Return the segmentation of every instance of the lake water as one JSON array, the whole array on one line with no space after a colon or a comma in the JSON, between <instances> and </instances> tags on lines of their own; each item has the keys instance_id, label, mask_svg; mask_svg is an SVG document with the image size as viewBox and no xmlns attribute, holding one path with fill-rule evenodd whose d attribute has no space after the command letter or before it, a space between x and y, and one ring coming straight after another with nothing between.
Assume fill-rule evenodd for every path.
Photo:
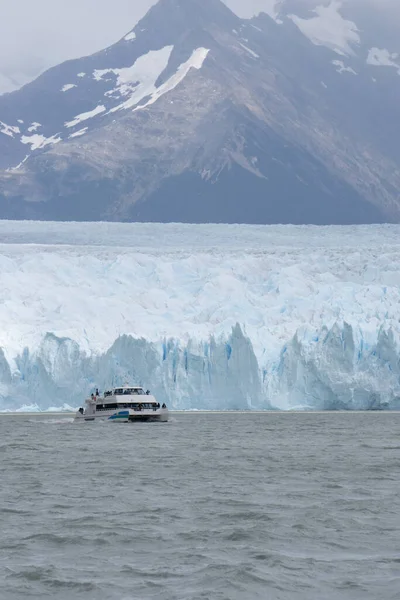
<instances>
[{"instance_id":1,"label":"lake water","mask_svg":"<svg viewBox=\"0 0 400 600\"><path fill-rule=\"evenodd\" d=\"M168 424L72 424L71 419L51 416L0 416L0 596L1 600L60 599L249 600L388 600L400 598L400 413L268 414L228 414L175 414Z\"/></svg>"}]
</instances>

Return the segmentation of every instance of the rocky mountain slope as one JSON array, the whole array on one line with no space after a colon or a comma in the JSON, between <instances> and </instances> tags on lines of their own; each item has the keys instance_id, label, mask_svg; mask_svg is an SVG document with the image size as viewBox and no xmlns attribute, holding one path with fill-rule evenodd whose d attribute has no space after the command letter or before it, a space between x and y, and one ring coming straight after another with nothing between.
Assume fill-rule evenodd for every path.
<instances>
[{"instance_id":1,"label":"rocky mountain slope","mask_svg":"<svg viewBox=\"0 0 400 600\"><path fill-rule=\"evenodd\" d=\"M92 56L70 61L50 70L20 90L0 97L0 218L78 220L281 223L345 223L400 222L400 137L400 60L396 53L398 41L390 23L372 19L374 5L345 5L335 0L318 7L307 1L270 2L271 11L245 21L219 0L159 0L138 25L116 44Z\"/></svg>"}]
</instances>

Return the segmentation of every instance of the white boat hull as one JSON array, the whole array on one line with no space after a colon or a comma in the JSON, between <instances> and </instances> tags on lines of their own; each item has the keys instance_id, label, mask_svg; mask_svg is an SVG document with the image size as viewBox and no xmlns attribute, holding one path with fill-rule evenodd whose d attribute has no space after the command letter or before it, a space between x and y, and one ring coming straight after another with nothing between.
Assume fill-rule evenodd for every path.
<instances>
[{"instance_id":1,"label":"white boat hull","mask_svg":"<svg viewBox=\"0 0 400 600\"><path fill-rule=\"evenodd\" d=\"M98 412L91 414L82 413L78 411L75 416L74 422L82 422L107 421L119 423L150 422L167 422L169 418L169 414L168 409L161 408L155 411L153 410L148 410L136 411L129 409L122 409Z\"/></svg>"}]
</instances>

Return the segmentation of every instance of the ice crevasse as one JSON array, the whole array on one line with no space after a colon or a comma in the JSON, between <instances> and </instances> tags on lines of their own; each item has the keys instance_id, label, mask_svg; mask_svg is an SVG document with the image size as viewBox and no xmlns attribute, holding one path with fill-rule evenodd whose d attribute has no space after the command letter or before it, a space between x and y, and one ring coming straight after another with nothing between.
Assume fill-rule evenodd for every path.
<instances>
[{"instance_id":1,"label":"ice crevasse","mask_svg":"<svg viewBox=\"0 0 400 600\"><path fill-rule=\"evenodd\" d=\"M400 408L400 226L326 227L123 224L75 224L20 222L0 222L0 273L0 410L43 409L80 406L84 397L94 389L131 382L147 387L160 399L176 409L271 409L356 410Z\"/></svg>"}]
</instances>

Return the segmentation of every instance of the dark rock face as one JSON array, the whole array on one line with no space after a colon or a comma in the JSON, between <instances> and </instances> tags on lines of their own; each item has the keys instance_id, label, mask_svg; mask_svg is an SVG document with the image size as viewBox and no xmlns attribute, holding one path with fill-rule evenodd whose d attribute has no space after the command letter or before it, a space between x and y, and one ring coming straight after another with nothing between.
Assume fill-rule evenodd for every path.
<instances>
[{"instance_id":1,"label":"dark rock face","mask_svg":"<svg viewBox=\"0 0 400 600\"><path fill-rule=\"evenodd\" d=\"M384 60L395 63L394 34L380 21L376 40L357 4L352 13L338 12L347 22L363 21L363 36L343 50L311 39L302 30L302 23L316 17L295 0L283 4L279 23L264 14L251 20L241 20L219 0L160 0L130 34L114 45L95 55L61 64L18 91L0 97L0 218L68 220L86 220L344 224L400 221L400 143L400 78L395 67L383 66ZM384 55L383 36L387 28L392 54ZM333 10L339 11L339 3L333 3Z\"/></svg>"}]
</instances>

